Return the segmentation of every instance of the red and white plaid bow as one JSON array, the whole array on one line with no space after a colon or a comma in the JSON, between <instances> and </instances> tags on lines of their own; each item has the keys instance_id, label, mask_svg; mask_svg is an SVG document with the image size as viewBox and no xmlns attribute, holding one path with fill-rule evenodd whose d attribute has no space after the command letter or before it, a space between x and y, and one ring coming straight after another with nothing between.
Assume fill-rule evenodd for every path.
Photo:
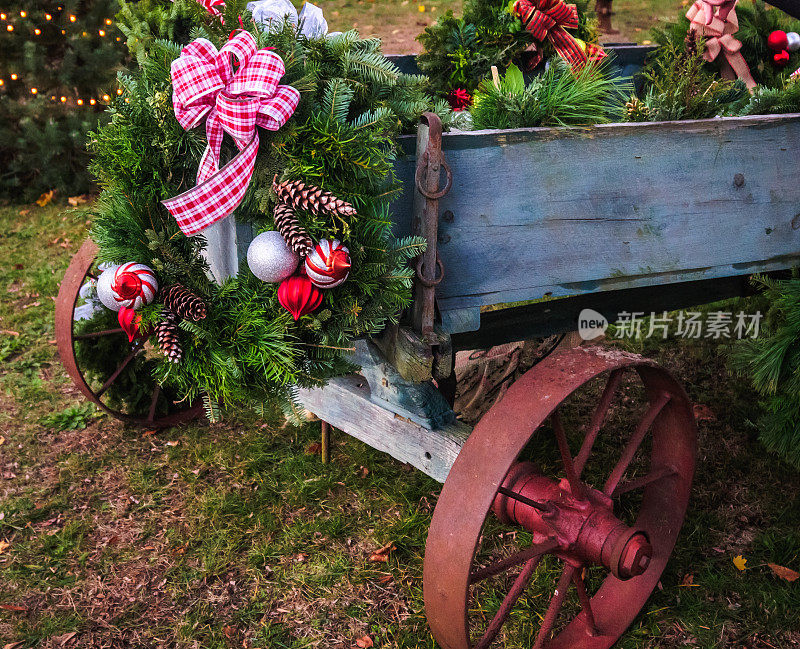
<instances>
[{"instance_id":1,"label":"red and white plaid bow","mask_svg":"<svg viewBox=\"0 0 800 649\"><path fill-rule=\"evenodd\" d=\"M252 176L259 144L257 126L274 131L279 129L291 116L299 104L300 94L294 87L278 84L285 71L284 63L278 55L266 49L257 50L255 39L248 31L238 33L218 51L207 39L198 39L186 46L171 67L174 111L178 122L187 130L196 127L205 117L208 145L200 162L195 188L162 202L175 218L184 234L191 236L230 214L243 199ZM231 135L240 152L220 170L219 166L221 146L225 131ZM239 63L234 73L232 57Z\"/></svg>"}]
</instances>

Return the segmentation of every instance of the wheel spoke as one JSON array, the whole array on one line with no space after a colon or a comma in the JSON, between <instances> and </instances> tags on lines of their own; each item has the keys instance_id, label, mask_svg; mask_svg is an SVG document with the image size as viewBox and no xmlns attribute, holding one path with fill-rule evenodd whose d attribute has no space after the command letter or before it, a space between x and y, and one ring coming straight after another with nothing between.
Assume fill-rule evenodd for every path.
<instances>
[{"instance_id":1,"label":"wheel spoke","mask_svg":"<svg viewBox=\"0 0 800 649\"><path fill-rule=\"evenodd\" d=\"M80 340L93 338L106 336L119 333L124 333L124 330L121 328L115 328L113 329L104 330L96 332L82 334L74 336L74 340Z\"/></svg>"},{"instance_id":2,"label":"wheel spoke","mask_svg":"<svg viewBox=\"0 0 800 649\"><path fill-rule=\"evenodd\" d=\"M478 569L471 573L469 583L473 584L500 573L548 552L558 547L557 541L553 539L543 543L532 546L483 568Z\"/></svg>"},{"instance_id":3,"label":"wheel spoke","mask_svg":"<svg viewBox=\"0 0 800 649\"><path fill-rule=\"evenodd\" d=\"M545 615L533 646L533 649L541 649L544 643L548 638L565 599L569 585L572 579L576 568L570 564L565 564L564 568L557 584L556 589Z\"/></svg>"},{"instance_id":4,"label":"wheel spoke","mask_svg":"<svg viewBox=\"0 0 800 649\"><path fill-rule=\"evenodd\" d=\"M486 649L494 640L501 629L517 601L524 591L539 562L541 559L541 555L529 560L515 580L511 588L507 594L483 635L473 649Z\"/></svg>"},{"instance_id":5,"label":"wheel spoke","mask_svg":"<svg viewBox=\"0 0 800 649\"><path fill-rule=\"evenodd\" d=\"M151 422L154 421L157 403L161 392L161 389L159 385L156 385L155 389L154 389L147 417L147 421Z\"/></svg>"},{"instance_id":6,"label":"wheel spoke","mask_svg":"<svg viewBox=\"0 0 800 649\"><path fill-rule=\"evenodd\" d=\"M551 420L562 461L573 496L579 499L583 498L584 494L583 486L580 482L574 465L564 430L559 411L555 410L551 416Z\"/></svg>"},{"instance_id":7,"label":"wheel spoke","mask_svg":"<svg viewBox=\"0 0 800 649\"><path fill-rule=\"evenodd\" d=\"M650 405L624 449L621 457L613 469L606 482L603 491L607 495L613 493L634 457L646 434L655 419L670 399L671 395L665 392L659 395Z\"/></svg>"},{"instance_id":8,"label":"wheel spoke","mask_svg":"<svg viewBox=\"0 0 800 649\"><path fill-rule=\"evenodd\" d=\"M140 352L140 348L136 348L126 357L96 394L98 400L113 383L136 355Z\"/></svg>"},{"instance_id":9,"label":"wheel spoke","mask_svg":"<svg viewBox=\"0 0 800 649\"><path fill-rule=\"evenodd\" d=\"M646 475L629 481L624 482L618 485L610 495L615 498L631 491L643 488L652 483L665 478L677 475L677 471L673 468L664 466L653 470Z\"/></svg>"},{"instance_id":10,"label":"wheel spoke","mask_svg":"<svg viewBox=\"0 0 800 649\"><path fill-rule=\"evenodd\" d=\"M531 507L543 513L552 512L553 508L549 503L542 503L538 502L516 493L505 487L499 487L497 492Z\"/></svg>"},{"instance_id":11,"label":"wheel spoke","mask_svg":"<svg viewBox=\"0 0 800 649\"><path fill-rule=\"evenodd\" d=\"M610 407L625 371L624 369L618 369L611 372L599 402L593 414L585 437L580 450L574 461L576 474L580 477L593 447L600 429L604 422Z\"/></svg>"},{"instance_id":12,"label":"wheel spoke","mask_svg":"<svg viewBox=\"0 0 800 649\"><path fill-rule=\"evenodd\" d=\"M585 582L581 574L576 570L573 575L572 579L577 591L579 600L583 611L586 616L588 624L590 628L590 632L592 636L597 636L599 633L591 606L591 600L587 592Z\"/></svg>"}]
</instances>

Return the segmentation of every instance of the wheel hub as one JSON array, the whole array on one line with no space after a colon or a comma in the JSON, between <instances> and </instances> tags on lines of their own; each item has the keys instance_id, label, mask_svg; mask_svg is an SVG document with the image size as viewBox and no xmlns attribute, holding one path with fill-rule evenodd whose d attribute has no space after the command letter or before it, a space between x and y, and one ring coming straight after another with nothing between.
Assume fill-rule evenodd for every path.
<instances>
[{"instance_id":1,"label":"wheel hub","mask_svg":"<svg viewBox=\"0 0 800 649\"><path fill-rule=\"evenodd\" d=\"M628 579L640 575L646 571L653 555L653 549L644 533L623 523L613 514L613 500L599 491L581 484L583 493L575 494L566 479L556 481L542 475L533 463L521 462L511 467L493 503L492 510L504 522L520 525L533 534L533 542L538 544L554 537L559 545L556 555L577 567L589 564L603 565L620 579Z\"/></svg>"}]
</instances>

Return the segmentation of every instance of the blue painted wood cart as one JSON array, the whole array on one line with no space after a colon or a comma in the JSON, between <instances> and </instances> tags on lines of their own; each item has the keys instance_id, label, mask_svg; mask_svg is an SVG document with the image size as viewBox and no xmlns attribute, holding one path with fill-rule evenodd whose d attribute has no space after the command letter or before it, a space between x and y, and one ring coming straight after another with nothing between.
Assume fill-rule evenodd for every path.
<instances>
[{"instance_id":1,"label":"blue painted wood cart","mask_svg":"<svg viewBox=\"0 0 800 649\"><path fill-rule=\"evenodd\" d=\"M533 647L607 649L633 621L660 577L685 515L694 465L695 426L690 403L674 378L645 359L604 348L580 347L553 353L516 382L473 429L455 419L451 410L454 352L577 328L579 311L589 307L614 320L619 312L661 312L743 293L750 274L786 270L800 261L800 115L781 115L679 122L443 133L432 116L414 138L403 139L398 171L407 189L393 210L397 232L427 235L430 247L419 264L414 310L409 326L391 329L378 339L359 342L353 356L362 374L336 379L323 389L300 391L305 406L323 421L323 442L331 425L444 482L427 541L424 575L426 613L435 638L446 649L486 648L498 638L543 556L557 555L565 566L548 604L543 605ZM584 481L581 475L616 396L631 379L641 384L643 401L618 459L611 463L604 483ZM499 521L531 532L529 546L515 552L481 552L489 511ZM525 447L538 435L555 436L561 460L560 480L523 461ZM565 432L560 405L588 391L596 401L577 437ZM480 601L489 579L499 579L507 594L487 614ZM623 521L617 500L638 492L637 514ZM609 576L592 589L585 578L587 566L604 566ZM568 591L580 604L566 615ZM637 473L632 470L637 452L646 456Z\"/></svg>"},{"instance_id":2,"label":"blue painted wood cart","mask_svg":"<svg viewBox=\"0 0 800 649\"><path fill-rule=\"evenodd\" d=\"M586 128L548 128L442 133L437 117L429 114L415 137L401 137L397 172L405 186L393 210L396 233L427 236L429 247L418 263L414 306L407 323L356 344L352 354L362 373L333 380L324 388L298 392L307 409L322 420L324 454L331 426L357 438L444 483L433 517L426 549L424 576L426 612L435 638L446 649L486 648L500 637L505 625L520 619L514 612L528 586L544 557L561 561L564 568L548 603L542 606L533 647L608 649L632 622L661 576L685 515L694 467L696 430L691 405L676 379L647 359L604 346L555 350L516 382L474 428L458 420L452 410L454 387L453 359L455 352L576 329L579 312L588 307L613 320L621 311L649 313L704 303L746 292L749 274L787 270L800 261L800 114L666 123L613 124ZM230 217L209 230L209 261L218 279L237 273L253 232ZM622 434L617 458L603 458L604 478L587 477L599 437ZM549 438L559 456L557 471L526 461L526 449ZM524 547L497 548L498 525L526 531ZM629 72L642 62L644 48L617 48L618 62ZM579 428L562 404L576 402L585 419ZM481 598L491 591L495 604L484 607ZM399 58L401 68L414 65L410 58ZM620 500L631 497L634 504L623 508ZM631 409L636 394L642 407Z\"/></svg>"}]
</instances>

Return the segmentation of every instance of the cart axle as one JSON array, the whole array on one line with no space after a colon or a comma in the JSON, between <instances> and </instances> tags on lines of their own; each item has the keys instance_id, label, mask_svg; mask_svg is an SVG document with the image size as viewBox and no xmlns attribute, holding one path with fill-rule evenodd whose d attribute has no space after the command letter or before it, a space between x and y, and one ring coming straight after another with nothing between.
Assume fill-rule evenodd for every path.
<instances>
[{"instance_id":1,"label":"cart axle","mask_svg":"<svg viewBox=\"0 0 800 649\"><path fill-rule=\"evenodd\" d=\"M643 574L651 563L653 549L644 533L623 523L614 515L612 499L601 492L583 485L581 497L575 497L566 478L558 482L542 475L533 463L524 462L513 465L494 499L493 511L503 522L518 524L533 534L535 545L554 539L560 547L555 553L578 568L588 563L603 565L620 579L628 579Z\"/></svg>"}]
</instances>

